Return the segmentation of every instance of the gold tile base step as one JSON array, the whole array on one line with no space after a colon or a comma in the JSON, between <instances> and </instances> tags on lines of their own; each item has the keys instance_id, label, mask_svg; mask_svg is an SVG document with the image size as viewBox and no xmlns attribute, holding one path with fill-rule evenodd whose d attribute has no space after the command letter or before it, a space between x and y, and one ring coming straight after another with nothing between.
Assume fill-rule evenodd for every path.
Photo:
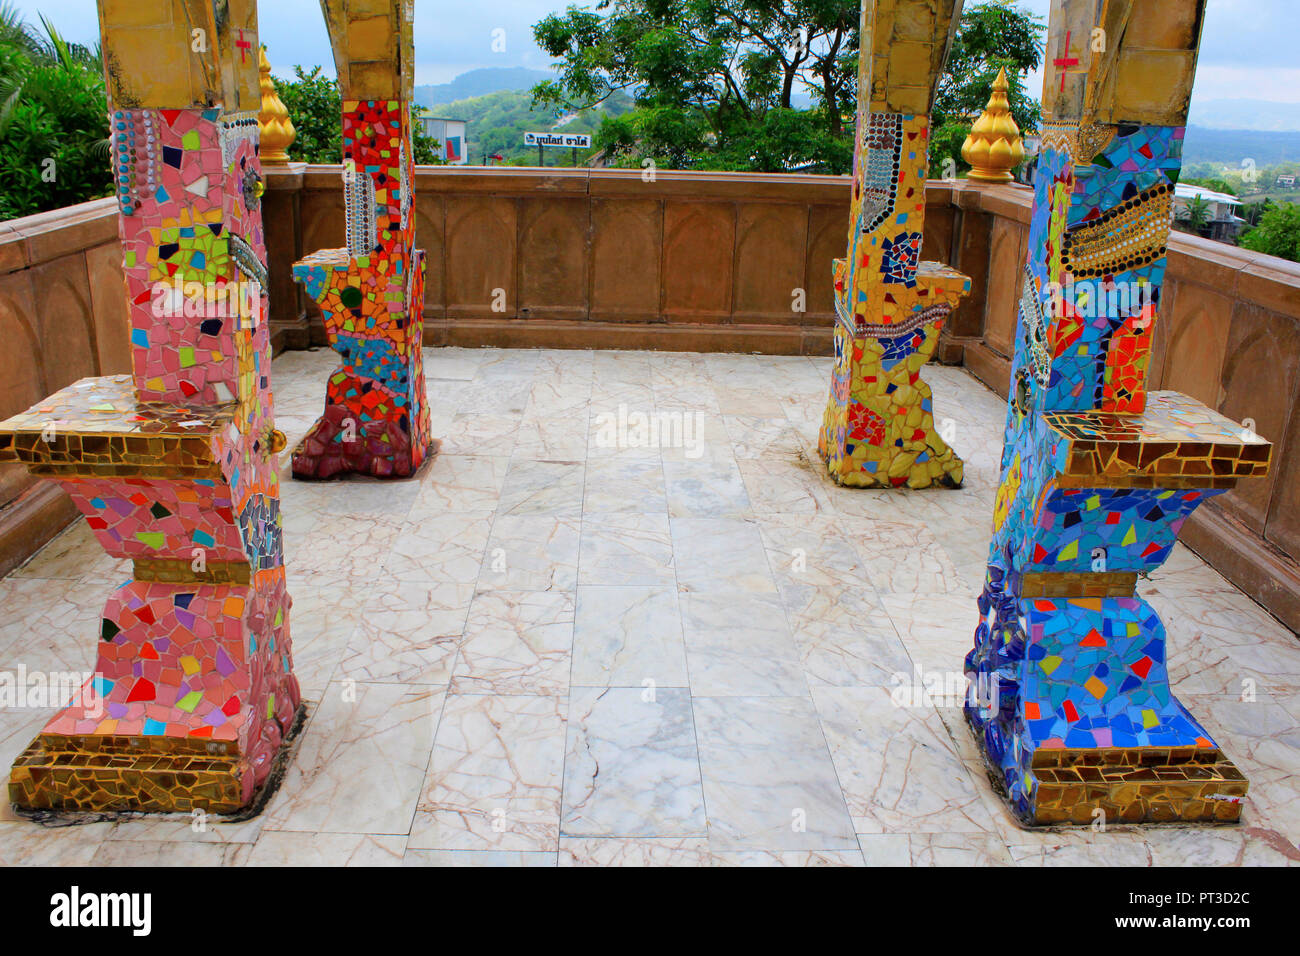
<instances>
[{"instance_id":1,"label":"gold tile base step","mask_svg":"<svg viewBox=\"0 0 1300 956\"><path fill-rule=\"evenodd\" d=\"M279 749L270 775L250 802L242 801L241 756L235 742L183 738L114 736L78 737L41 733L13 763L9 781L9 799L19 810L100 812L133 811L165 813L198 810L227 814L259 810L276 785L304 720L305 709L301 709Z\"/></svg>"},{"instance_id":2,"label":"gold tile base step","mask_svg":"<svg viewBox=\"0 0 1300 956\"><path fill-rule=\"evenodd\" d=\"M1238 823L1249 782L1220 750L1191 747L1169 748L1144 747L1067 750L1041 750L1035 753L1032 771L1039 783L1032 819L1033 825L1091 825L1096 822L1095 811L1100 807L1106 823Z\"/></svg>"}]
</instances>

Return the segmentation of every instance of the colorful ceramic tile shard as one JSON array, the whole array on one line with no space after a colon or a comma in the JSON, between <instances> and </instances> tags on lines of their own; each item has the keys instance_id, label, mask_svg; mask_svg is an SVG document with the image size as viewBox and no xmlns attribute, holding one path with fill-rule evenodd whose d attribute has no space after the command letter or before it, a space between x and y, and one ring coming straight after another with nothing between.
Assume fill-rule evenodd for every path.
<instances>
[{"instance_id":1,"label":"colorful ceramic tile shard","mask_svg":"<svg viewBox=\"0 0 1300 956\"><path fill-rule=\"evenodd\" d=\"M1160 307L1167 237L1204 2L1196 0L1143 4L1113 0L1055 0L1051 8L1042 141L1018 319L1016 350L987 579L979 602L982 618L965 665L977 692L965 709L994 777L1017 815L1027 824L1091 824L1097 822L1237 821L1248 783L1170 690L1165 628L1157 614L1136 592L1137 578L1167 560L1181 525L1201 502L1269 469L1270 444L1187 396L1144 389L1152 332Z\"/></svg>"},{"instance_id":2,"label":"colorful ceramic tile shard","mask_svg":"<svg viewBox=\"0 0 1300 956\"><path fill-rule=\"evenodd\" d=\"M437 448L431 437L422 361L424 251L415 248L410 110L413 61L411 0L388 0L378 3L322 0L344 100L342 120L347 247L317 251L293 265L294 276L321 307L328 340L344 361L328 380L324 413L293 452L293 475L303 478L325 478L350 473L397 478L411 475Z\"/></svg>"},{"instance_id":3,"label":"colorful ceramic tile shard","mask_svg":"<svg viewBox=\"0 0 1300 956\"><path fill-rule=\"evenodd\" d=\"M921 369L934 353L944 321L970 287L970 279L945 264L921 261L928 159L929 111L955 23L955 0L864 0L862 8L862 49L871 53L860 58L854 177L847 257L834 263L835 299L838 317L834 335L835 358L831 387L818 442L819 451L836 483L867 487L959 487L963 478L963 463L935 429L931 389L920 377Z\"/></svg>"},{"instance_id":4,"label":"colorful ceramic tile shard","mask_svg":"<svg viewBox=\"0 0 1300 956\"><path fill-rule=\"evenodd\" d=\"M137 0L99 0L109 103L134 374L80 381L0 425L0 455L62 484L109 555L133 560L132 578L114 589L101 616L96 671L76 700L57 714L13 765L8 793L20 808L234 812L252 803L300 709L300 691L293 672L276 461L282 438L273 428L269 338L264 297L266 259L260 203L262 184L257 149L257 21L254 0L169 0L145 10Z\"/></svg>"}]
</instances>

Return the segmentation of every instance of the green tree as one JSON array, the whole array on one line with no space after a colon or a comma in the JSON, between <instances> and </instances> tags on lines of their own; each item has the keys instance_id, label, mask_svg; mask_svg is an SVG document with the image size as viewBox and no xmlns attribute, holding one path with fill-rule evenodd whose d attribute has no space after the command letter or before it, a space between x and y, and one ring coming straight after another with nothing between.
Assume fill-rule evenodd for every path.
<instances>
[{"instance_id":1,"label":"green tree","mask_svg":"<svg viewBox=\"0 0 1300 956\"><path fill-rule=\"evenodd\" d=\"M1238 195L1237 189L1225 179L1217 177L1192 177L1182 176L1179 181L1186 184L1195 185L1218 192L1234 196Z\"/></svg>"},{"instance_id":2,"label":"green tree","mask_svg":"<svg viewBox=\"0 0 1300 956\"><path fill-rule=\"evenodd\" d=\"M945 160L951 160L959 170L967 168L961 159L960 150L973 122L986 106L999 70L1006 68L1008 83L1008 100L1012 114L1023 135L1035 133L1041 124L1041 105L1026 92L1024 75L1038 69L1042 62L1044 25L1041 19L1015 4L1014 0L988 0L965 9L939 84L932 116L931 169L941 169Z\"/></svg>"},{"instance_id":3,"label":"green tree","mask_svg":"<svg viewBox=\"0 0 1300 956\"><path fill-rule=\"evenodd\" d=\"M109 195L113 189L109 155L107 104L98 50L67 42L43 15L39 32L25 23L10 4L0 4L0 219L24 216Z\"/></svg>"},{"instance_id":4,"label":"green tree","mask_svg":"<svg viewBox=\"0 0 1300 956\"><path fill-rule=\"evenodd\" d=\"M846 172L852 161L843 119L854 107L859 0L600 0L595 9L570 6L564 13L552 14L533 26L540 47L558 60L559 78L534 87L534 103L569 110L593 107L620 91L632 94L636 107L624 116L606 118L594 139L618 164L636 166L645 158L668 168L720 168L772 172L813 164L832 172ZM812 98L812 109L794 108L797 92Z\"/></svg>"},{"instance_id":5,"label":"green tree","mask_svg":"<svg viewBox=\"0 0 1300 956\"><path fill-rule=\"evenodd\" d=\"M1293 261L1300 261L1300 205L1293 203L1280 203L1273 206L1263 213L1259 221L1259 225L1241 237L1240 243L1242 247Z\"/></svg>"},{"instance_id":6,"label":"green tree","mask_svg":"<svg viewBox=\"0 0 1300 956\"><path fill-rule=\"evenodd\" d=\"M319 164L338 164L342 157L342 139L341 124L342 100L337 81L323 75L321 66L314 66L309 73L296 64L293 68L295 79L289 80L272 77L277 93L288 111L296 131L295 139L288 151L291 160ZM442 163L438 155L439 143L423 133L417 123L412 125L412 150L414 163L424 165Z\"/></svg>"},{"instance_id":7,"label":"green tree","mask_svg":"<svg viewBox=\"0 0 1300 956\"><path fill-rule=\"evenodd\" d=\"M1187 200L1183 208L1179 210L1175 218L1175 225L1183 231L1198 235L1203 235L1210 221L1211 213L1209 201L1204 198L1195 196Z\"/></svg>"}]
</instances>

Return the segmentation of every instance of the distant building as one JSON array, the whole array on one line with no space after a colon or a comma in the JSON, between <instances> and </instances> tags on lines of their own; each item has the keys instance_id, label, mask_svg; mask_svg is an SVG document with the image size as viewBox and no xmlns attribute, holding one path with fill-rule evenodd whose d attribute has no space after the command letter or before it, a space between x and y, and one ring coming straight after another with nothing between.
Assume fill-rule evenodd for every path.
<instances>
[{"instance_id":1,"label":"distant building","mask_svg":"<svg viewBox=\"0 0 1300 956\"><path fill-rule=\"evenodd\" d=\"M1173 215L1175 221L1187 218L1189 201L1193 199L1200 199L1206 201L1209 218L1206 225L1206 237L1220 241L1231 242L1245 225L1245 220L1235 214L1234 210L1242 205L1241 201L1232 195L1185 183L1178 183L1175 188Z\"/></svg>"},{"instance_id":2,"label":"distant building","mask_svg":"<svg viewBox=\"0 0 1300 956\"><path fill-rule=\"evenodd\" d=\"M439 154L446 163L453 165L467 164L466 121L436 117L429 113L422 111L416 116L423 132L440 143Z\"/></svg>"},{"instance_id":3,"label":"distant building","mask_svg":"<svg viewBox=\"0 0 1300 956\"><path fill-rule=\"evenodd\" d=\"M1279 175L1276 181L1276 185L1280 187L1291 188L1295 188L1297 183L1297 176L1293 174L1287 175Z\"/></svg>"}]
</instances>

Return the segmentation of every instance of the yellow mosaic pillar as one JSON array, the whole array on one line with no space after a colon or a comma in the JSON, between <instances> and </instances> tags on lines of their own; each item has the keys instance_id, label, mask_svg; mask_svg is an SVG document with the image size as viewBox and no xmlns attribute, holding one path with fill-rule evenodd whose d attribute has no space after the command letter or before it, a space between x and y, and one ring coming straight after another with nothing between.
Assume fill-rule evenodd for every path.
<instances>
[{"instance_id":1,"label":"yellow mosaic pillar","mask_svg":"<svg viewBox=\"0 0 1300 956\"><path fill-rule=\"evenodd\" d=\"M960 487L964 465L935 429L931 389L920 377L921 369L934 353L944 321L970 287L970 280L947 264L921 261L928 162L929 113L961 5L953 0L864 0L861 15L861 47L853 188L847 257L834 263L835 300L838 319L834 334L835 364L818 446L832 478L839 484L864 487Z\"/></svg>"}]
</instances>

